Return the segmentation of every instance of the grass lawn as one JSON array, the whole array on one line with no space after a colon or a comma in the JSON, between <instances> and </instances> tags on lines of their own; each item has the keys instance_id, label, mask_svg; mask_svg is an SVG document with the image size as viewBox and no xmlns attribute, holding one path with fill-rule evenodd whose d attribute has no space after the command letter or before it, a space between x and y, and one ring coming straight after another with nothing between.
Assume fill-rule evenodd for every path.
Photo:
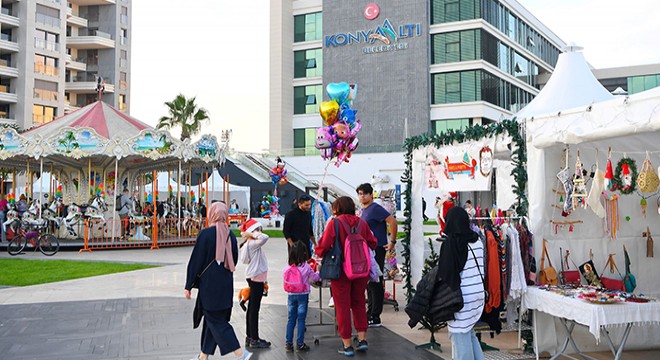
<instances>
[{"instance_id":1,"label":"grass lawn","mask_svg":"<svg viewBox=\"0 0 660 360\"><path fill-rule=\"evenodd\" d=\"M282 230L270 229L265 229L264 228L263 233L267 235L271 238L284 238L284 236ZM238 237L236 238L240 238L240 230L234 229L231 231Z\"/></svg>"},{"instance_id":2,"label":"grass lawn","mask_svg":"<svg viewBox=\"0 0 660 360\"><path fill-rule=\"evenodd\" d=\"M437 221L431 220L427 221L425 221L424 220L423 225L438 225ZM398 221L399 226L400 225L404 223L404 221L402 220L400 221Z\"/></svg>"},{"instance_id":3,"label":"grass lawn","mask_svg":"<svg viewBox=\"0 0 660 360\"><path fill-rule=\"evenodd\" d=\"M438 235L439 235L438 232L424 232L423 236ZM405 233L403 232L398 232L397 235L397 239L401 239L401 238L405 237Z\"/></svg>"},{"instance_id":4,"label":"grass lawn","mask_svg":"<svg viewBox=\"0 0 660 360\"><path fill-rule=\"evenodd\" d=\"M0 285L7 286L27 286L95 276L130 271L156 267L159 265L139 264L130 264L110 262L97 262L65 260L35 260L13 259L0 259Z\"/></svg>"}]
</instances>

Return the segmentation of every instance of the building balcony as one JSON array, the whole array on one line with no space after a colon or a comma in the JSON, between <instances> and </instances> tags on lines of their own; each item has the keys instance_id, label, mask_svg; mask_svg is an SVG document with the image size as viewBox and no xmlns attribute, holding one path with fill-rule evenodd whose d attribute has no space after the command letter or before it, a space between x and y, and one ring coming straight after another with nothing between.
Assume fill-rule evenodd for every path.
<instances>
[{"instance_id":1,"label":"building balcony","mask_svg":"<svg viewBox=\"0 0 660 360\"><path fill-rule=\"evenodd\" d=\"M20 21L18 17L11 13L9 9L2 7L0 11L0 21L3 25L3 27L7 25L15 27L19 27Z\"/></svg>"},{"instance_id":2,"label":"building balcony","mask_svg":"<svg viewBox=\"0 0 660 360\"><path fill-rule=\"evenodd\" d=\"M35 73L44 74L44 75L53 76L59 76L59 69L56 67L48 65L46 65L43 63L34 62L34 69Z\"/></svg>"},{"instance_id":3,"label":"building balcony","mask_svg":"<svg viewBox=\"0 0 660 360\"><path fill-rule=\"evenodd\" d=\"M5 103L16 103L18 102L18 98L17 94L12 93L8 92L9 88L5 85L0 85L0 102Z\"/></svg>"},{"instance_id":4,"label":"building balcony","mask_svg":"<svg viewBox=\"0 0 660 360\"><path fill-rule=\"evenodd\" d=\"M67 45L69 48L82 49L104 49L115 48L115 40L112 39L111 35L103 32L97 31L93 31L90 35L84 36L81 35L77 36L67 36Z\"/></svg>"},{"instance_id":5,"label":"building balcony","mask_svg":"<svg viewBox=\"0 0 660 360\"><path fill-rule=\"evenodd\" d=\"M87 65L84 61L84 59L72 59L69 55L69 59L68 57L65 65L66 69L70 69L80 71L87 71Z\"/></svg>"},{"instance_id":6,"label":"building balcony","mask_svg":"<svg viewBox=\"0 0 660 360\"><path fill-rule=\"evenodd\" d=\"M67 92L79 94L92 94L97 93L97 84L96 80L91 81L88 79L79 79L73 78L65 83L65 91ZM114 84L105 83L104 86L105 88L104 93L115 93L115 88Z\"/></svg>"},{"instance_id":7,"label":"building balcony","mask_svg":"<svg viewBox=\"0 0 660 360\"><path fill-rule=\"evenodd\" d=\"M10 117L12 117L13 116L3 111L0 111L0 124L15 125L17 124L16 120Z\"/></svg>"},{"instance_id":8,"label":"building balcony","mask_svg":"<svg viewBox=\"0 0 660 360\"><path fill-rule=\"evenodd\" d=\"M7 61L5 60L0 60L0 76L8 77L12 77L14 78L18 77L18 69L14 67L10 67Z\"/></svg>"},{"instance_id":9,"label":"building balcony","mask_svg":"<svg viewBox=\"0 0 660 360\"><path fill-rule=\"evenodd\" d=\"M16 42L9 40L9 37L3 36L6 34L2 34L0 38L0 50L5 50L11 52L18 52L19 50L19 44Z\"/></svg>"},{"instance_id":10,"label":"building balcony","mask_svg":"<svg viewBox=\"0 0 660 360\"><path fill-rule=\"evenodd\" d=\"M68 0L70 3L75 4L80 6L101 5L111 5L116 4L116 0Z\"/></svg>"},{"instance_id":11,"label":"building balcony","mask_svg":"<svg viewBox=\"0 0 660 360\"><path fill-rule=\"evenodd\" d=\"M45 101L50 101L54 102L58 101L58 95L59 95L57 91L51 91L42 89L38 89L36 87L33 91L33 98L35 99L39 99Z\"/></svg>"},{"instance_id":12,"label":"building balcony","mask_svg":"<svg viewBox=\"0 0 660 360\"><path fill-rule=\"evenodd\" d=\"M65 105L64 110L65 114L67 114L75 111L80 109L82 107L79 105L69 103L71 102L66 102Z\"/></svg>"},{"instance_id":13,"label":"building balcony","mask_svg":"<svg viewBox=\"0 0 660 360\"><path fill-rule=\"evenodd\" d=\"M79 27L86 28L88 27L88 20L79 16L78 15L73 13L71 9L69 7L69 11L67 13L67 25L74 25Z\"/></svg>"}]
</instances>

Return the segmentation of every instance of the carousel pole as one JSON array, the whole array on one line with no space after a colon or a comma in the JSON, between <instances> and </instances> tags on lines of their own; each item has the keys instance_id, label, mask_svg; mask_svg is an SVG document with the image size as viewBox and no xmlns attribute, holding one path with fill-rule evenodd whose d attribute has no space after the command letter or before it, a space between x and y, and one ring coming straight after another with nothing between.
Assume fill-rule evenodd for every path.
<instances>
[{"instance_id":1,"label":"carousel pole","mask_svg":"<svg viewBox=\"0 0 660 360\"><path fill-rule=\"evenodd\" d=\"M29 199L31 194L30 195L29 189L31 188L31 184L30 179L31 181L30 164L30 160L28 157L27 162L27 167L26 178L27 176L26 183L26 192L25 196Z\"/></svg>"},{"instance_id":2,"label":"carousel pole","mask_svg":"<svg viewBox=\"0 0 660 360\"><path fill-rule=\"evenodd\" d=\"M93 178L92 180L91 161L91 157L89 157L88 160L88 176L89 176L87 196L87 203L89 204L91 197L92 188L92 184Z\"/></svg>"},{"instance_id":3,"label":"carousel pole","mask_svg":"<svg viewBox=\"0 0 660 360\"><path fill-rule=\"evenodd\" d=\"M78 169L78 178L77 197L77 202L80 203L81 203L82 198L81 196L82 184L81 180L82 180L81 174L82 176L82 170L80 169Z\"/></svg>"},{"instance_id":4,"label":"carousel pole","mask_svg":"<svg viewBox=\"0 0 660 360\"><path fill-rule=\"evenodd\" d=\"M177 180L177 199L181 199L180 189L181 175L181 163L180 159L178 163ZM178 236L181 237L181 229L179 226ZM181 214L179 214L179 219L181 216Z\"/></svg>"},{"instance_id":5,"label":"carousel pole","mask_svg":"<svg viewBox=\"0 0 660 360\"><path fill-rule=\"evenodd\" d=\"M192 164L189 163L189 175L188 192L191 193L189 192L193 191L192 177ZM192 204L192 197L189 198L189 203Z\"/></svg>"},{"instance_id":6,"label":"carousel pole","mask_svg":"<svg viewBox=\"0 0 660 360\"><path fill-rule=\"evenodd\" d=\"M12 174L12 192L15 198L16 194L16 172L17 170L15 168Z\"/></svg>"},{"instance_id":7,"label":"carousel pole","mask_svg":"<svg viewBox=\"0 0 660 360\"><path fill-rule=\"evenodd\" d=\"M43 191L43 179L44 175L43 170L43 157L40 157L40 191L39 196L42 197ZM39 219L41 219L41 215L42 211L41 210L41 206L39 206L41 199L38 199L37 203L39 207L38 211L39 215Z\"/></svg>"},{"instance_id":8,"label":"carousel pole","mask_svg":"<svg viewBox=\"0 0 660 360\"><path fill-rule=\"evenodd\" d=\"M113 215L114 213L116 208L116 202L118 187L118 183L120 179L119 177L118 170L118 160L116 157L115 162L115 175L114 188L113 205L112 210L113 208ZM115 230L116 226L115 225L116 222L112 224L112 240L114 243L115 235ZM114 214L113 216L114 219Z\"/></svg>"},{"instance_id":9,"label":"carousel pole","mask_svg":"<svg viewBox=\"0 0 660 360\"><path fill-rule=\"evenodd\" d=\"M153 218L154 224L152 227L152 245L151 249L158 249L158 233L157 216L157 212L153 210ZM152 185L154 190L153 191L153 197L155 200L155 194L157 187L157 170L153 169L153 178Z\"/></svg>"},{"instance_id":10,"label":"carousel pole","mask_svg":"<svg viewBox=\"0 0 660 360\"><path fill-rule=\"evenodd\" d=\"M54 182L53 175L53 165L51 162L49 176L50 181L49 192L49 199L53 199L53 191L54 185L53 187Z\"/></svg>"}]
</instances>

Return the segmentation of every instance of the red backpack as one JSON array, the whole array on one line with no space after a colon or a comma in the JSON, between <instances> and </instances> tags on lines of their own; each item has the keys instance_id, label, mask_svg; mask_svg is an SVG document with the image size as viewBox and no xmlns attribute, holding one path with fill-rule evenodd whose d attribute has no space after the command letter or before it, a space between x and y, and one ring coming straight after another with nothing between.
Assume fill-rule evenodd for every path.
<instances>
[{"instance_id":1,"label":"red backpack","mask_svg":"<svg viewBox=\"0 0 660 360\"><path fill-rule=\"evenodd\" d=\"M293 264L284 270L284 279L283 284L284 290L288 293L292 293L296 294L305 292L306 288L303 282L302 275L297 265Z\"/></svg>"},{"instance_id":2,"label":"red backpack","mask_svg":"<svg viewBox=\"0 0 660 360\"><path fill-rule=\"evenodd\" d=\"M344 231L347 235L344 241L344 255L343 270L349 280L352 280L367 277L369 276L371 263L370 264L371 258L368 246L366 241L360 233L361 219L356 226L350 228L347 222L336 219L342 227Z\"/></svg>"}]
</instances>

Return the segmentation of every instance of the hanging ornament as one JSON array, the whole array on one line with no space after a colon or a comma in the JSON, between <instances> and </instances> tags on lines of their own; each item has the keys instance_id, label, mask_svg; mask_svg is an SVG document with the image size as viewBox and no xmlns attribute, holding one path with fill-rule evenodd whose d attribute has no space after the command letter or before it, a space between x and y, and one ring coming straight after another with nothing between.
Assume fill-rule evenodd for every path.
<instances>
[{"instance_id":1,"label":"hanging ornament","mask_svg":"<svg viewBox=\"0 0 660 360\"><path fill-rule=\"evenodd\" d=\"M583 166L580 160L580 154L578 149L576 158L575 171L573 178L573 192L571 195L573 208L576 208L580 206L586 207L586 200L585 202L587 196L586 181L583 171Z\"/></svg>"},{"instance_id":2,"label":"hanging ornament","mask_svg":"<svg viewBox=\"0 0 660 360\"><path fill-rule=\"evenodd\" d=\"M608 158L606 167L606 171L604 176L605 182L604 182L606 190L613 191L616 189L613 189L614 183L614 176L612 164L611 159L611 148L609 148L608 151Z\"/></svg>"},{"instance_id":3,"label":"hanging ornament","mask_svg":"<svg viewBox=\"0 0 660 360\"><path fill-rule=\"evenodd\" d=\"M560 203L563 203L564 202L563 195L560 195L560 200L559 198Z\"/></svg>"},{"instance_id":4,"label":"hanging ornament","mask_svg":"<svg viewBox=\"0 0 660 360\"><path fill-rule=\"evenodd\" d=\"M641 201L640 203L643 217L646 218L647 202L646 198L642 197Z\"/></svg>"},{"instance_id":5,"label":"hanging ornament","mask_svg":"<svg viewBox=\"0 0 660 360\"><path fill-rule=\"evenodd\" d=\"M623 194L630 194L635 190L636 186L637 177L638 175L635 161L630 158L624 156L618 163L615 171L614 178L614 184L612 188L613 190L617 190Z\"/></svg>"},{"instance_id":6,"label":"hanging ornament","mask_svg":"<svg viewBox=\"0 0 660 360\"><path fill-rule=\"evenodd\" d=\"M619 228L620 220L619 221L618 200L619 196L616 194L612 194L612 196L608 196L604 191L603 195L605 196L606 223L606 230L609 235L611 240L616 239Z\"/></svg>"}]
</instances>

